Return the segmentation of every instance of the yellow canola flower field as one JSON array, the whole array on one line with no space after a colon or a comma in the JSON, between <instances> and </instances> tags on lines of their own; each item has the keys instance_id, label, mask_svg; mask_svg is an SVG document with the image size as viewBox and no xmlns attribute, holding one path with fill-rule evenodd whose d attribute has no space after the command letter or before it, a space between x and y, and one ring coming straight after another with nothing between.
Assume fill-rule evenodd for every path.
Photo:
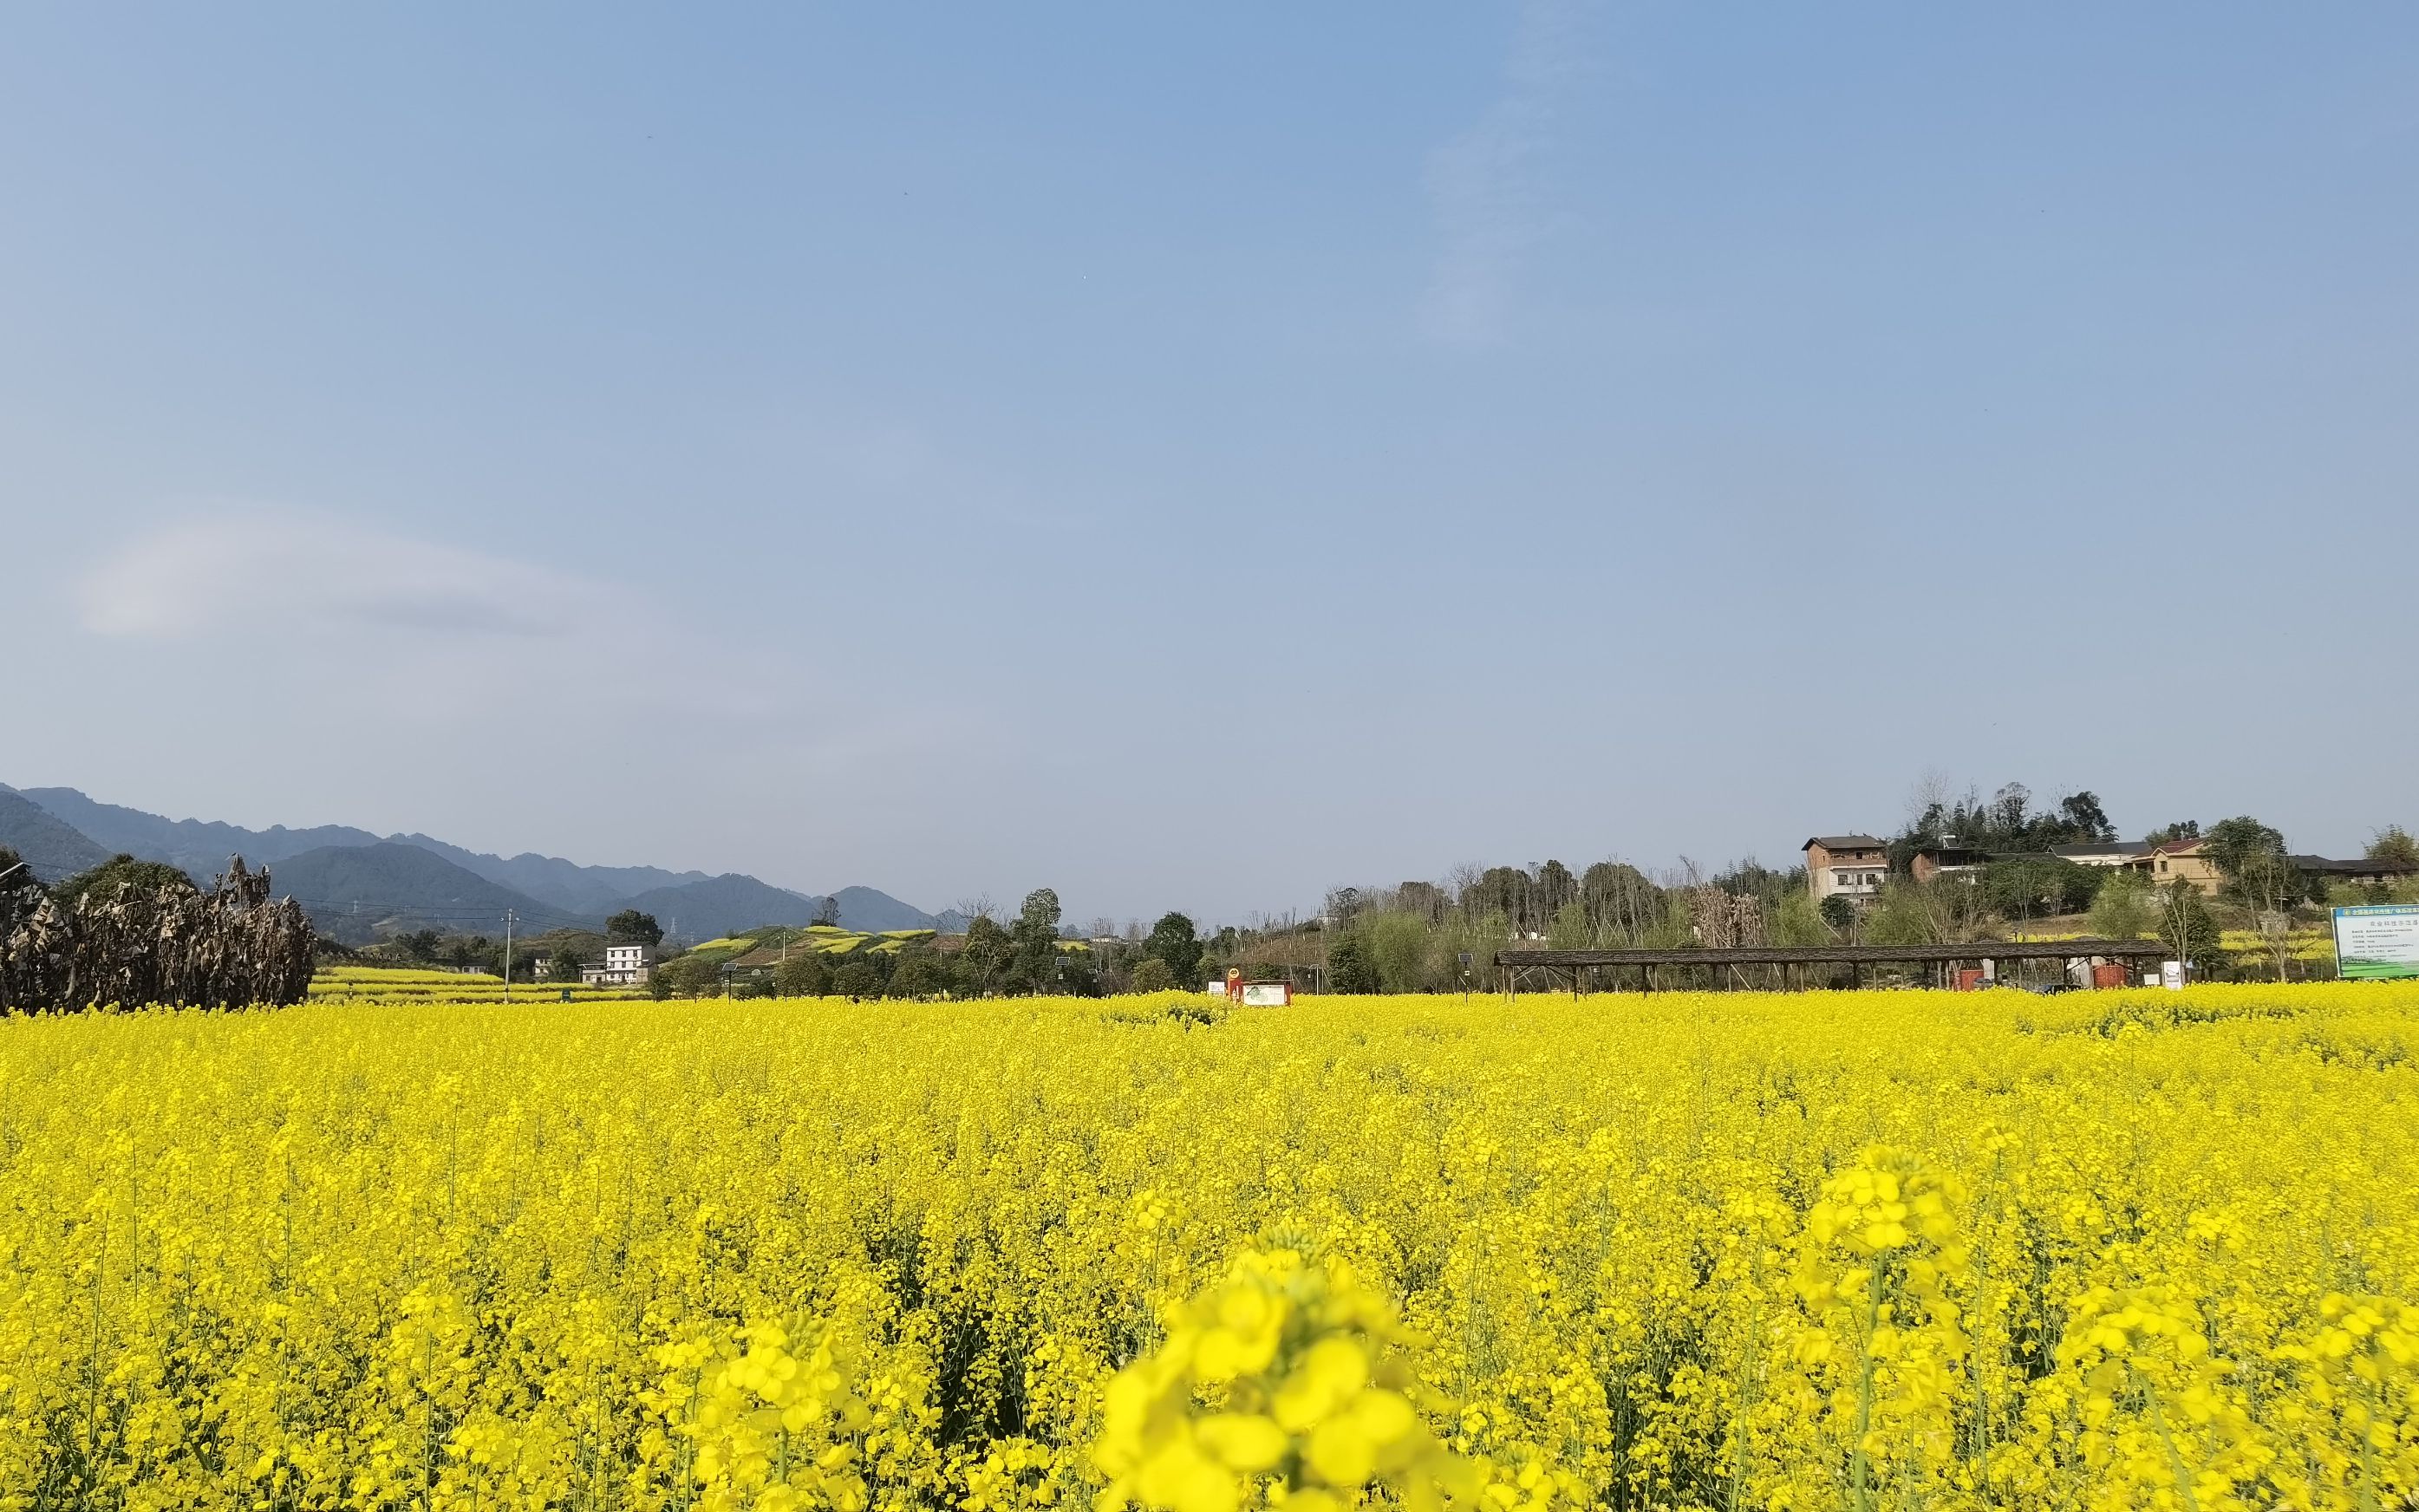
<instances>
[{"instance_id":1,"label":"yellow canola flower field","mask_svg":"<svg viewBox=\"0 0 2419 1512\"><path fill-rule=\"evenodd\" d=\"M642 987L592 985L578 980L506 983L502 978L486 974L433 969L338 966L316 970L308 984L307 996L313 1002L374 1002L391 1004L427 1002L470 1003L547 999L560 1001L562 993L569 991L576 1000L620 1000L650 995Z\"/></svg>"},{"instance_id":2,"label":"yellow canola flower field","mask_svg":"<svg viewBox=\"0 0 2419 1512\"><path fill-rule=\"evenodd\" d=\"M291 1508L2193 1508L2411 1506L2419 1470L2419 986L2331 983L2032 996L1918 993L1309 999L1197 1023L1199 998L851 1004L836 1001L316 1004L273 1012L92 1014L0 1024L0 1506Z\"/></svg>"}]
</instances>

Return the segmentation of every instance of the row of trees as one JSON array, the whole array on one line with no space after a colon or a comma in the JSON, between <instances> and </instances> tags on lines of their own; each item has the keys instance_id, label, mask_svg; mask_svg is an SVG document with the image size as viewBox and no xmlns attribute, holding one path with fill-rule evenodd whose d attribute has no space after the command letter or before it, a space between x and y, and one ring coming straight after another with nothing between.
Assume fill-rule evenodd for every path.
<instances>
[{"instance_id":1,"label":"row of trees","mask_svg":"<svg viewBox=\"0 0 2419 1512\"><path fill-rule=\"evenodd\" d=\"M2046 882L2011 868L1925 884L1896 877L1864 908L1834 897L1820 910L1809 900L1802 874L1735 867L1708 881L1683 874L1632 887L1618 916L1591 911L1582 899L1565 903L1540 932L1515 932L1511 915L1489 910L1502 895L1455 898L1447 909L1402 908L1396 889L1358 891L1351 913L1330 919L1326 987L1335 993L1450 991L1483 981L1494 953L1515 939L1556 949L1688 949L1698 947L1942 944L1991 937L2007 921L2010 899L2042 907L2050 901L2040 890L2073 881L2060 871ZM2112 937L2166 939L2181 957L2212 966L2218 962L2221 923L2204 899L2187 884L2159 888L2138 873L2100 872L2088 876L2089 932Z\"/></svg>"},{"instance_id":2,"label":"row of trees","mask_svg":"<svg viewBox=\"0 0 2419 1512\"><path fill-rule=\"evenodd\" d=\"M1217 967L1191 918L1180 913L1167 913L1138 941L1073 942L1063 937L1061 906L1055 890L1043 887L1027 894L1014 918L1000 919L978 904L963 935L945 947L922 941L890 951L863 950L839 959L804 949L766 972L727 980L721 964L713 957L677 956L655 968L653 986L660 996L753 995L931 998L1048 995L1084 995L1196 985ZM608 928L628 927L617 918Z\"/></svg>"},{"instance_id":3,"label":"row of trees","mask_svg":"<svg viewBox=\"0 0 2419 1512\"><path fill-rule=\"evenodd\" d=\"M2243 815L2203 827L2191 820L2163 825L2147 841L2202 840L2225 884L2213 902L2188 886L2157 887L2142 872L2086 866L2048 853L2055 846L2113 841L2118 831L2094 793L2080 790L2038 811L2024 785L2011 783L1991 796L1927 797L1888 846L1893 868L1878 897L1863 907L1839 895L1812 903L1802 868L1779 870L1742 860L1708 877L1690 862L1657 877L1614 858L1576 871L1557 859L1528 867L1463 868L1445 881L1333 890L1325 908L1327 985L1333 991L1450 991L1475 978L1507 942L1535 943L1557 949L1677 949L1718 945L1932 944L1973 941L2045 918L2087 916L2095 935L2162 939L2180 957L2216 967L2222 931L2230 923L2260 933L2278 974L2287 970L2288 936L2319 903L2419 898L2419 885L2349 890L2297 868L2278 829ZM1950 847L1995 856L1977 870L1918 884L1910 870L1918 851ZM2380 831L2366 851L2371 859L2419 868L2419 841L2398 826Z\"/></svg>"},{"instance_id":4,"label":"row of trees","mask_svg":"<svg viewBox=\"0 0 2419 1512\"><path fill-rule=\"evenodd\" d=\"M1951 798L1935 792L1919 795L1918 813L1888 844L1892 870L1904 874L1918 850L1949 846L1987 853L2042 853L2058 846L2116 841L2119 833L2094 793L2086 790L2062 797L2049 810L2034 810L2029 788L2011 781L1986 800L1976 791Z\"/></svg>"},{"instance_id":5,"label":"row of trees","mask_svg":"<svg viewBox=\"0 0 2419 1512\"><path fill-rule=\"evenodd\" d=\"M1866 908L1839 896L1812 903L1802 868L1772 869L1749 858L1706 876L1691 862L1656 877L1616 858L1575 870L1555 858L1527 867L1462 868L1443 881L1333 890L1320 919L1202 935L1184 914L1163 915L1149 932L1068 949L1055 891L1037 888L1008 919L977 903L963 939L837 959L804 951L770 973L728 984L716 959L673 957L656 969L657 992L683 996L732 991L857 996L960 997L1192 988L1235 963L1255 973L1305 966L1323 969L1324 984L1340 991L1447 991L1473 980L1502 945L1519 940L1561 948L1950 943L1987 937L2001 925L2088 913L2095 934L2169 937L2180 955L2213 957L2221 920L2196 893L2150 887L2139 874L2086 866L2048 854L2049 846L2110 841L2117 831L2093 792L2081 790L2035 811L2028 790L2011 782L1991 796L1929 797L1889 844L1894 876ZM2295 869L2280 831L2244 815L2202 829L2194 820L2164 825L2149 840L2201 839L2226 881L2219 906L2241 908L2274 938L2279 971L2294 909L2324 899L2325 887ZM489 937L412 933L385 947L409 960L499 969L502 946ZM1908 871L1917 852L1938 845L1995 856L1975 872L1918 885ZM522 953L550 955L554 975L567 978L602 947L596 935L559 931ZM652 918L628 909L608 921L604 939L660 942L664 933ZM2369 855L2419 866L2419 842L2398 827L2380 833Z\"/></svg>"},{"instance_id":6,"label":"row of trees","mask_svg":"<svg viewBox=\"0 0 2419 1512\"><path fill-rule=\"evenodd\" d=\"M1326 987L1338 992L1454 991L1483 979L1495 952L1514 941L1562 949L1684 949L1698 945L1817 944L1838 937L1807 893L1803 869L1777 870L1745 859L1708 876L1688 861L1657 879L1627 862L1609 858L1576 872L1557 859L1528 867L1465 868L1441 882L1409 882L1390 887L1338 888L1329 894L1320 927L1326 935Z\"/></svg>"},{"instance_id":7,"label":"row of trees","mask_svg":"<svg viewBox=\"0 0 2419 1512\"><path fill-rule=\"evenodd\" d=\"M1887 842L1893 874L1906 875L1918 852L1951 847L1994 856L1983 876L1993 904L2012 917L2084 910L2107 874L2106 869L2084 867L2047 854L2057 847L2115 841L2118 832L2092 791L2069 794L2047 810L2033 810L2030 793L2022 783L2009 783L1986 800L1972 791L1961 798L1927 797L1907 825ZM2198 840L2225 880L2223 897L2243 905L2276 910L2330 901L2329 880L2296 866L2281 830L2247 814L2203 826L2196 819L2173 822L2148 832L2146 844ZM2365 851L2369 859L2419 868L2419 841L2396 825L2378 832Z\"/></svg>"},{"instance_id":8,"label":"row of trees","mask_svg":"<svg viewBox=\"0 0 2419 1512\"><path fill-rule=\"evenodd\" d=\"M12 850L0 846L0 1010L55 1012L103 1005L132 1007L160 1004L225 1008L298 1002L307 994L316 937L305 914L292 900L272 901L268 872L249 872L239 856L206 892L178 869L122 855L49 889L42 887Z\"/></svg>"}]
</instances>

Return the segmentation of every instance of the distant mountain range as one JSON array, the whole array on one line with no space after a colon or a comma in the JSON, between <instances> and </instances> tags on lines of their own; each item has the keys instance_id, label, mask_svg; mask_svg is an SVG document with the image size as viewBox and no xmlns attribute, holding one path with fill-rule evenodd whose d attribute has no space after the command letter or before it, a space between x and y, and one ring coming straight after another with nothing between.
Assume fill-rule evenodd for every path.
<instances>
[{"instance_id":1,"label":"distant mountain range","mask_svg":"<svg viewBox=\"0 0 2419 1512\"><path fill-rule=\"evenodd\" d=\"M110 858L112 853L14 790L0 789L0 842L12 848L42 882L53 882Z\"/></svg>"},{"instance_id":2,"label":"distant mountain range","mask_svg":"<svg viewBox=\"0 0 2419 1512\"><path fill-rule=\"evenodd\" d=\"M416 832L395 838L399 842L421 846L492 882L517 890L547 904L576 913L610 912L628 905L626 900L655 889L671 888L710 880L702 872L675 872L654 867L585 867L566 860L526 853L508 858L472 852Z\"/></svg>"},{"instance_id":3,"label":"distant mountain range","mask_svg":"<svg viewBox=\"0 0 2419 1512\"><path fill-rule=\"evenodd\" d=\"M417 928L501 935L507 911L517 915L523 933L576 924L593 927L596 919L557 917L525 894L489 881L423 847L398 842L377 841L364 845L318 847L270 864L275 893L297 899L325 932L354 944Z\"/></svg>"},{"instance_id":4,"label":"distant mountain range","mask_svg":"<svg viewBox=\"0 0 2419 1512\"><path fill-rule=\"evenodd\" d=\"M608 915L628 907L648 913L683 939L711 938L766 924L802 925L813 921L824 900L741 874L593 866L528 853L508 858L475 852L418 833L387 837L343 825L254 830L218 822L177 820L93 799L70 788L13 789L0 783L0 843L15 848L41 879L54 882L120 853L172 864L205 883L235 856L271 869L277 893L299 900L325 932L352 944L414 929L494 933L509 910L529 933L567 927L598 928ZM841 926L858 931L964 927L958 914L930 915L876 889L849 886L831 895Z\"/></svg>"}]
</instances>

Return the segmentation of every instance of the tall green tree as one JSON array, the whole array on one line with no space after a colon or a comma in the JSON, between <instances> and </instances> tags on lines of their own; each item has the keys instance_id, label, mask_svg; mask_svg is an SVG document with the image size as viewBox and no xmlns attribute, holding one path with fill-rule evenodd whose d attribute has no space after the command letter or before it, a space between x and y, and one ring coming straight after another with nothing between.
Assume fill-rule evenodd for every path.
<instances>
[{"instance_id":1,"label":"tall green tree","mask_svg":"<svg viewBox=\"0 0 2419 1512\"><path fill-rule=\"evenodd\" d=\"M2211 826L2202 846L2223 876L2225 891L2247 905L2264 911L2283 911L2299 900L2306 887L2287 854L2286 841L2280 831L2247 815L2226 819Z\"/></svg>"},{"instance_id":2,"label":"tall green tree","mask_svg":"<svg viewBox=\"0 0 2419 1512\"><path fill-rule=\"evenodd\" d=\"M1579 893L1579 881L1559 859L1548 859L1538 870L1532 883L1527 913L1532 928L1543 931L1550 927L1551 921L1565 904L1577 900Z\"/></svg>"},{"instance_id":3,"label":"tall green tree","mask_svg":"<svg viewBox=\"0 0 2419 1512\"><path fill-rule=\"evenodd\" d=\"M774 974L775 989L784 997L817 997L827 995L831 990L831 972L828 963L817 952L794 952L790 959L777 965Z\"/></svg>"},{"instance_id":4,"label":"tall green tree","mask_svg":"<svg viewBox=\"0 0 2419 1512\"><path fill-rule=\"evenodd\" d=\"M2123 871L2111 875L2101 887L2090 907L2090 930L2094 936L2114 939L2134 939L2153 934L2159 920L2159 903L2149 877L2137 871Z\"/></svg>"},{"instance_id":5,"label":"tall green tree","mask_svg":"<svg viewBox=\"0 0 2419 1512\"><path fill-rule=\"evenodd\" d=\"M1961 878L1943 878L1924 885L1908 878L1892 878L1860 918L1861 943L1878 945L1957 943L1972 938L1983 922L1986 913L1983 890Z\"/></svg>"},{"instance_id":6,"label":"tall green tree","mask_svg":"<svg viewBox=\"0 0 2419 1512\"><path fill-rule=\"evenodd\" d=\"M1824 897L1819 911L1823 919L1838 936L1853 943L1858 922L1857 906L1853 901L1843 894L1834 893Z\"/></svg>"},{"instance_id":7,"label":"tall green tree","mask_svg":"<svg viewBox=\"0 0 2419 1512\"><path fill-rule=\"evenodd\" d=\"M1595 942L1594 931L1583 904L1576 896L1566 902L1547 919L1544 933L1546 948L1559 949L1582 949L1592 948Z\"/></svg>"},{"instance_id":8,"label":"tall green tree","mask_svg":"<svg viewBox=\"0 0 2419 1512\"><path fill-rule=\"evenodd\" d=\"M2086 789L2062 796L2052 809L2034 810L2031 793L2023 783L2010 782L1986 800L1974 791L1958 799L1936 799L1927 804L1920 815L1888 844L1892 871L1905 872L1916 852L1954 842L1957 847L1990 854L2033 854L2062 845L2111 841L2117 832L2095 793Z\"/></svg>"},{"instance_id":9,"label":"tall green tree","mask_svg":"<svg viewBox=\"0 0 2419 1512\"><path fill-rule=\"evenodd\" d=\"M1839 937L1823 911L1813 901L1806 888L1800 887L1783 897L1771 912L1770 943L1780 946L1823 946L1836 943Z\"/></svg>"},{"instance_id":10,"label":"tall green tree","mask_svg":"<svg viewBox=\"0 0 2419 1512\"><path fill-rule=\"evenodd\" d=\"M1433 926L1442 922L1451 902L1444 890L1432 882L1421 881L1407 881L1394 889L1394 910L1419 918L1426 924Z\"/></svg>"},{"instance_id":11,"label":"tall green tree","mask_svg":"<svg viewBox=\"0 0 2419 1512\"><path fill-rule=\"evenodd\" d=\"M1164 962L1155 957L1145 956L1139 961L1129 978L1128 990L1134 993L1148 993L1172 990L1178 983Z\"/></svg>"},{"instance_id":12,"label":"tall green tree","mask_svg":"<svg viewBox=\"0 0 2419 1512\"><path fill-rule=\"evenodd\" d=\"M2057 821L2068 831L2069 839L2052 843L2087 843L2114 841L2117 829L2106 814L2095 794L2086 790L2060 798Z\"/></svg>"},{"instance_id":13,"label":"tall green tree","mask_svg":"<svg viewBox=\"0 0 2419 1512\"><path fill-rule=\"evenodd\" d=\"M2231 892L2243 903L2263 915L2283 916L2311 896L2312 879L2304 875L2287 854L2278 850L2256 852L2245 858L2231 881ZM2319 884L2319 897L2323 898L2323 883Z\"/></svg>"},{"instance_id":14,"label":"tall green tree","mask_svg":"<svg viewBox=\"0 0 2419 1512\"><path fill-rule=\"evenodd\" d=\"M2365 850L2365 858L2395 866L2419 869L2419 837L2414 837L2398 825L2388 826L2376 834Z\"/></svg>"},{"instance_id":15,"label":"tall green tree","mask_svg":"<svg viewBox=\"0 0 2419 1512\"><path fill-rule=\"evenodd\" d=\"M1053 889L1041 887L1027 894L1009 931L1012 956L1009 971L1017 989L1033 994L1052 991L1058 975L1058 928L1061 917L1060 902Z\"/></svg>"},{"instance_id":16,"label":"tall green tree","mask_svg":"<svg viewBox=\"0 0 2419 1512\"><path fill-rule=\"evenodd\" d=\"M185 872L171 864L140 859L123 852L107 861L69 877L52 890L54 898L61 907L72 909L88 892L109 897L121 887L131 888L135 893L184 897L198 895L200 889Z\"/></svg>"},{"instance_id":17,"label":"tall green tree","mask_svg":"<svg viewBox=\"0 0 2419 1512\"><path fill-rule=\"evenodd\" d=\"M968 989L978 995L988 995L998 987L1011 952L1008 932L987 915L978 915L969 920L961 957Z\"/></svg>"},{"instance_id":18,"label":"tall green tree","mask_svg":"<svg viewBox=\"0 0 2419 1512\"><path fill-rule=\"evenodd\" d=\"M1446 942L1416 916L1390 910L1365 918L1356 932L1376 973L1379 992L1413 993L1454 980L1454 972L1443 969Z\"/></svg>"},{"instance_id":19,"label":"tall green tree","mask_svg":"<svg viewBox=\"0 0 2419 1512\"><path fill-rule=\"evenodd\" d=\"M2213 824L2204 840L2203 849L2219 870L2229 878L2239 875L2253 857L2285 854L2286 842L2280 831L2247 815L2241 815Z\"/></svg>"},{"instance_id":20,"label":"tall green tree","mask_svg":"<svg viewBox=\"0 0 2419 1512\"><path fill-rule=\"evenodd\" d=\"M1330 944L1327 952L1327 989L1338 994L1374 994L1379 989L1378 974L1365 944L1356 931L1345 931L1337 934Z\"/></svg>"},{"instance_id":21,"label":"tall green tree","mask_svg":"<svg viewBox=\"0 0 2419 1512\"><path fill-rule=\"evenodd\" d=\"M1790 871L1775 871L1750 856L1732 863L1710 879L1710 886L1733 896L1754 898L1770 909L1776 907L1790 894L1805 892L1806 885L1802 868Z\"/></svg>"},{"instance_id":22,"label":"tall green tree","mask_svg":"<svg viewBox=\"0 0 2419 1512\"><path fill-rule=\"evenodd\" d=\"M918 947L901 951L887 981L887 993L894 996L921 999L936 996L948 987L948 974L945 964L932 949Z\"/></svg>"},{"instance_id":23,"label":"tall green tree","mask_svg":"<svg viewBox=\"0 0 2419 1512\"><path fill-rule=\"evenodd\" d=\"M1501 918L1514 932L1526 933L1533 927L1530 921L1529 897L1532 882L1527 872L1517 867L1502 866L1488 868L1464 888L1459 901L1464 911L1477 918Z\"/></svg>"},{"instance_id":24,"label":"tall green tree","mask_svg":"<svg viewBox=\"0 0 2419 1512\"><path fill-rule=\"evenodd\" d=\"M1157 920L1144 942L1142 953L1163 962L1178 983L1184 984L1194 981L1204 948L1189 917L1179 912L1170 911Z\"/></svg>"},{"instance_id":25,"label":"tall green tree","mask_svg":"<svg viewBox=\"0 0 2419 1512\"><path fill-rule=\"evenodd\" d=\"M655 946L661 943L665 932L653 916L634 909L625 909L611 916L606 922L606 937L610 941Z\"/></svg>"},{"instance_id":26,"label":"tall green tree","mask_svg":"<svg viewBox=\"0 0 2419 1512\"><path fill-rule=\"evenodd\" d=\"M1589 867L1580 879L1580 895L1598 938L1636 946L1663 918L1669 908L1664 891L1634 866L1623 862L1600 861Z\"/></svg>"},{"instance_id":27,"label":"tall green tree","mask_svg":"<svg viewBox=\"0 0 2419 1512\"><path fill-rule=\"evenodd\" d=\"M2180 878L2158 890L2159 936L2177 959L2186 961L2204 970L2214 965L2221 957L2221 932L2197 888Z\"/></svg>"},{"instance_id":28,"label":"tall green tree","mask_svg":"<svg viewBox=\"0 0 2419 1512\"><path fill-rule=\"evenodd\" d=\"M2089 868L2059 856L2021 854L1985 866L1980 882L1991 906L2003 915L2022 919L2075 912L2087 908L2109 873L2104 869Z\"/></svg>"}]
</instances>

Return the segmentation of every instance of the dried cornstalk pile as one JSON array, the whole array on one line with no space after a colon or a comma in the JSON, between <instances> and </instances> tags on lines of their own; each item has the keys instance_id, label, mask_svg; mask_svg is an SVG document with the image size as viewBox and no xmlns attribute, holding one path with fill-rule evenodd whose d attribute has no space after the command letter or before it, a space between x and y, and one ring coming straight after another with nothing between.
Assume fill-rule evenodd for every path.
<instances>
[{"instance_id":1,"label":"dried cornstalk pile","mask_svg":"<svg viewBox=\"0 0 2419 1512\"><path fill-rule=\"evenodd\" d=\"M92 888L69 910L37 886L0 891L0 1006L21 1011L158 1004L223 1008L300 1002L311 978L316 933L295 901L272 902L268 872L249 872L238 856L208 892L119 885Z\"/></svg>"},{"instance_id":2,"label":"dried cornstalk pile","mask_svg":"<svg viewBox=\"0 0 2419 1512\"><path fill-rule=\"evenodd\" d=\"M1733 895L1711 885L1690 888L1687 895L1688 914L1698 944L1709 949L1749 949L1766 943L1764 915L1760 901L1750 896Z\"/></svg>"}]
</instances>

